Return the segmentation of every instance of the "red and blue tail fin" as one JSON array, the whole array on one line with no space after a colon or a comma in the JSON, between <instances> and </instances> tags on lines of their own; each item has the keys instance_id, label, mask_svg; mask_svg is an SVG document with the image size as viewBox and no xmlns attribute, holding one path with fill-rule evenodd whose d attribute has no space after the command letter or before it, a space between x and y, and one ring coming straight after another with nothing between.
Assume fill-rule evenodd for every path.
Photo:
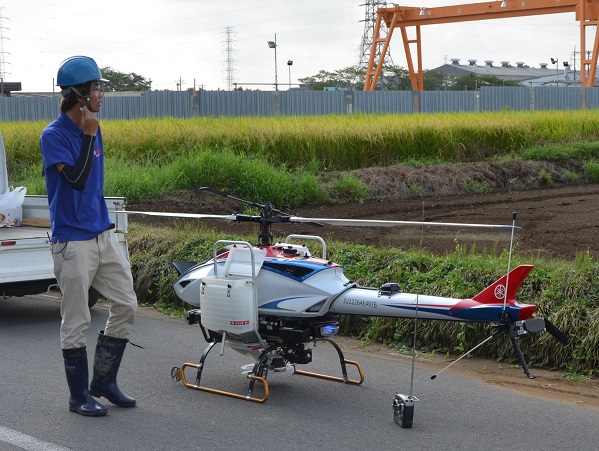
<instances>
[{"instance_id":1,"label":"red and blue tail fin","mask_svg":"<svg viewBox=\"0 0 599 451\"><path fill-rule=\"evenodd\" d=\"M473 297L472 300L476 301L481 304L489 304L504 303L504 297L508 300L505 302L509 305L514 305L516 298L516 294L521 287L524 281L530 272L534 267L534 265L520 265L498 280ZM506 284L507 286L507 297L506 294Z\"/></svg>"}]
</instances>

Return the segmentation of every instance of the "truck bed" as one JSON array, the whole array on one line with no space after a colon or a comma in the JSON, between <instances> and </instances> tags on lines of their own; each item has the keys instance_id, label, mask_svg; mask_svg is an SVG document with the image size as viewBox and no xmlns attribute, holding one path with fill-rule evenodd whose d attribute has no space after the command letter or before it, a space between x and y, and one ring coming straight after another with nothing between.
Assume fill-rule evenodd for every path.
<instances>
[{"instance_id":1,"label":"truck bed","mask_svg":"<svg viewBox=\"0 0 599 451\"><path fill-rule=\"evenodd\" d=\"M0 227L0 240L5 241L10 240L31 239L35 239L42 238L48 240L49 236L51 236L51 229L48 227L41 227L24 225L19 227L13 227L9 228L5 227Z\"/></svg>"},{"instance_id":2,"label":"truck bed","mask_svg":"<svg viewBox=\"0 0 599 451\"><path fill-rule=\"evenodd\" d=\"M51 231L47 198L43 196L26 196L23 206L22 226L16 227L0 227L0 296L20 296L45 292L49 286L56 283L53 268L54 267L50 242ZM114 231L125 256L128 260L128 253L125 235L128 226L127 215L116 213L124 207L124 198L106 198L110 217L116 226Z\"/></svg>"}]
</instances>

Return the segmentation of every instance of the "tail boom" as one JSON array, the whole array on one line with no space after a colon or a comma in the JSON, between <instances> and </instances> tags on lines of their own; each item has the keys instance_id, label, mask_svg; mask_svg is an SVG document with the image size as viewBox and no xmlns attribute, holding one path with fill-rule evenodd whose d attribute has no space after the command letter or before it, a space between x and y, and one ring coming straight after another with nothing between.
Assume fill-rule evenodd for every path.
<instances>
[{"instance_id":1,"label":"tail boom","mask_svg":"<svg viewBox=\"0 0 599 451\"><path fill-rule=\"evenodd\" d=\"M368 316L378 316L408 318L478 322L492 322L499 321L505 312L513 321L531 318L537 306L516 303L515 295L532 269L533 265L521 265L486 288L471 299L458 299L398 292L390 294L373 288L355 287L348 289L338 296L332 303L330 309L332 313ZM507 300L504 307L503 299L507 290Z\"/></svg>"}]
</instances>

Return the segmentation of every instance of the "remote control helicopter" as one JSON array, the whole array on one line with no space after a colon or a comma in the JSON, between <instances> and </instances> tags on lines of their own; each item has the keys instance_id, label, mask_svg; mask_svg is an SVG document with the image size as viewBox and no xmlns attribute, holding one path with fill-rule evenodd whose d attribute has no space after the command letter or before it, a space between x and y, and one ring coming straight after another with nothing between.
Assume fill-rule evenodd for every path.
<instances>
[{"instance_id":1,"label":"remote control helicopter","mask_svg":"<svg viewBox=\"0 0 599 451\"><path fill-rule=\"evenodd\" d=\"M386 283L377 288L362 287L347 278L341 266L327 258L325 241L316 235L289 235L283 242L273 243L272 225L300 223L316 225L386 227L442 227L511 229L513 242L514 223L510 225L467 224L349 219L308 218L291 215L278 210L268 203L258 203L237 198L216 189L202 188L204 192L229 198L253 207L259 214L233 214L227 215L147 212L126 212L132 214L220 220L255 223L260 228L256 246L244 241L219 240L214 244L212 258L202 262L173 262L179 276L174 285L176 296L196 308L187 312L186 317L190 324L198 324L207 343L198 363L186 363L171 370L171 377L190 388L260 403L266 402L269 396L268 374L286 372L352 384L361 384L364 380L363 370L357 362L346 360L341 349L332 339L339 331L339 315L354 315L490 323L494 330L493 335L504 334L509 337L525 375L532 378L518 343L519 336L547 331L563 343L569 339L547 319L536 315L536 305L518 303L515 296L534 266L521 264L468 300L403 292L398 283ZM213 347L219 347L221 356L228 348L250 357L253 363L244 367L250 385L245 393L235 393L204 386L201 380L208 356ZM321 341L329 343L337 350L342 373L341 377L309 372L297 367L311 363L313 350L309 346ZM394 400L395 421L403 427L411 427L414 396L397 394ZM315 242L321 250L321 255L312 255L306 242ZM197 370L194 382L188 380L186 370ZM354 367L355 379L348 376L347 365ZM259 397L254 394L257 385L263 386Z\"/></svg>"}]
</instances>

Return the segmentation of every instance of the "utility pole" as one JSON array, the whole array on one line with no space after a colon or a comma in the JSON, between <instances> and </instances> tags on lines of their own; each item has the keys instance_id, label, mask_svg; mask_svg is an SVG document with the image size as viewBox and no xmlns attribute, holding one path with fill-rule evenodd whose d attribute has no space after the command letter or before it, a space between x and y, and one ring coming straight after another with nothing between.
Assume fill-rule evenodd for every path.
<instances>
[{"instance_id":1,"label":"utility pole","mask_svg":"<svg viewBox=\"0 0 599 451\"><path fill-rule=\"evenodd\" d=\"M573 72L574 80L576 80L576 55L580 53L579 51L576 51L576 46L574 47L573 56Z\"/></svg>"}]
</instances>

